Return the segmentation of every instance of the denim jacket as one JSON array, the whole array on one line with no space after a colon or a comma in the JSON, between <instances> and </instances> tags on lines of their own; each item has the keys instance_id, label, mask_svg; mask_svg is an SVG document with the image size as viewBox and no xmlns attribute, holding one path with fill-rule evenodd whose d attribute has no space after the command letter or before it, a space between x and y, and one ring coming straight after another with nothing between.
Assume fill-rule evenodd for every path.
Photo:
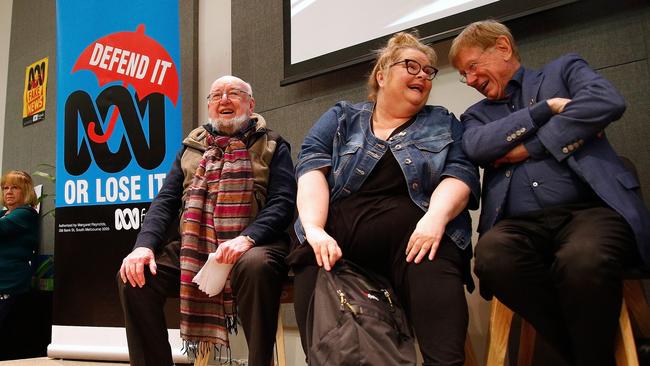
<instances>
[{"instance_id":1,"label":"denim jacket","mask_svg":"<svg viewBox=\"0 0 650 366\"><path fill-rule=\"evenodd\" d=\"M477 208L480 195L478 170L466 157L461 147L461 141L463 130L459 121L443 107L435 106L425 106L415 117L415 121L407 128L391 137L386 141L376 138L371 130L371 119L374 107L372 102L353 104L344 101L338 103L324 114L311 129L305 138L300 151L296 168L297 178L309 171L326 167L330 168L327 179L330 190L330 203L347 197L358 190L385 152L390 149L400 166L408 185L410 197L417 206L426 212L433 191L444 177L454 177L466 183L472 189L468 208L473 209ZM445 232L461 249L465 249L471 242L471 219L466 209L448 224ZM300 243L305 243L305 234L299 219L294 226Z\"/></svg>"}]
</instances>

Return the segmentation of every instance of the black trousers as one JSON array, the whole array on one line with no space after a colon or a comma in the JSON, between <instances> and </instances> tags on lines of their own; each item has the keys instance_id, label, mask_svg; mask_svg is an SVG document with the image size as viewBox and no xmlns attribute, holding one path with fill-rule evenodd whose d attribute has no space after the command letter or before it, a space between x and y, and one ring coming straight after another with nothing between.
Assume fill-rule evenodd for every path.
<instances>
[{"instance_id":1,"label":"black trousers","mask_svg":"<svg viewBox=\"0 0 650 366\"><path fill-rule=\"evenodd\" d=\"M415 332L424 361L424 365L464 365L464 346L468 323L468 312L463 283L463 252L447 238L441 244L433 261L426 258L419 264L405 262L405 247L393 250L392 266L381 269L376 267L376 263L367 263L369 258L373 257L373 248L342 248L345 258L370 269L389 278L404 307ZM319 268L313 259L312 265L291 265L295 275L294 283L295 311L303 348L307 355L310 345L306 344L307 326L312 320L307 317L309 305L312 297ZM311 252L311 247L306 243L304 249ZM313 251L309 254L314 257Z\"/></svg>"},{"instance_id":2,"label":"black trousers","mask_svg":"<svg viewBox=\"0 0 650 366\"><path fill-rule=\"evenodd\" d=\"M501 220L480 238L475 250L475 272L479 278L482 294L493 293L498 299L533 325L539 334L551 344L570 365L614 365L614 344L622 296L622 273L627 265L634 263L636 256L634 236L629 226L623 218L610 208L599 205L574 205L547 209L520 216Z\"/></svg>"},{"instance_id":3,"label":"black trousers","mask_svg":"<svg viewBox=\"0 0 650 366\"><path fill-rule=\"evenodd\" d=\"M248 346L249 359L247 364L257 366L269 366L272 360L281 289L288 270L284 261L289 247L285 240L270 244L255 246L242 255L233 268L231 274L231 283L238 308L238 313ZM173 365L165 317L163 309L166 298L179 296L180 286L180 263L179 258L180 244L177 240L168 244L161 253L156 255L157 275L153 276L145 269L146 283L144 287L140 288L123 283L118 272L117 280L126 326L130 363L135 366L162 366Z\"/></svg>"},{"instance_id":4,"label":"black trousers","mask_svg":"<svg viewBox=\"0 0 650 366\"><path fill-rule=\"evenodd\" d=\"M13 295L7 299L0 299L0 332L4 333L9 331L6 325L8 319L8 315L12 312L12 310L15 306L16 301L17 299L17 295Z\"/></svg>"}]
</instances>

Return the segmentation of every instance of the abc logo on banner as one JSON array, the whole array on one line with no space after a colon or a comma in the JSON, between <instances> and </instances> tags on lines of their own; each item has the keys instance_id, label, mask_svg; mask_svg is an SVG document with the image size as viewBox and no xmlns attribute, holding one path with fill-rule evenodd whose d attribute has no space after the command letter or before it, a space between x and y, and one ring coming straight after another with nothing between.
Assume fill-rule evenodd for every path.
<instances>
[{"instance_id":1,"label":"abc logo on banner","mask_svg":"<svg viewBox=\"0 0 650 366\"><path fill-rule=\"evenodd\" d=\"M116 209L115 212L115 222L114 222L116 230L135 230L139 229L145 214L146 209L132 208L126 208L124 209Z\"/></svg>"}]
</instances>

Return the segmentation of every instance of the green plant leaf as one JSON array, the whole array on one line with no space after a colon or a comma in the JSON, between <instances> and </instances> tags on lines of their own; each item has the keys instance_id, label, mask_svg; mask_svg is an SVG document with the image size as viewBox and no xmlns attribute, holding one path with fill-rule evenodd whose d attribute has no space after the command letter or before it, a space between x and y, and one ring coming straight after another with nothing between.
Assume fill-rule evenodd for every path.
<instances>
[{"instance_id":1,"label":"green plant leaf","mask_svg":"<svg viewBox=\"0 0 650 366\"><path fill-rule=\"evenodd\" d=\"M34 171L32 174L32 175L41 177L46 179L53 183L55 183L56 179L56 177L48 173L40 171Z\"/></svg>"}]
</instances>

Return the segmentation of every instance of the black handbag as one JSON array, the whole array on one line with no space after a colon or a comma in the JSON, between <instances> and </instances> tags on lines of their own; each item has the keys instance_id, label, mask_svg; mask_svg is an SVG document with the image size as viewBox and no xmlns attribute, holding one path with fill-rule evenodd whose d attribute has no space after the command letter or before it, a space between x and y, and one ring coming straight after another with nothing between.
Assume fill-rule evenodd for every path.
<instances>
[{"instance_id":1,"label":"black handbag","mask_svg":"<svg viewBox=\"0 0 650 366\"><path fill-rule=\"evenodd\" d=\"M330 272L320 268L314 292L309 308L308 318L313 320L307 330L309 350L308 363L315 366L322 365L416 365L416 356L413 335L405 314L387 280L348 261L339 260Z\"/></svg>"}]
</instances>

